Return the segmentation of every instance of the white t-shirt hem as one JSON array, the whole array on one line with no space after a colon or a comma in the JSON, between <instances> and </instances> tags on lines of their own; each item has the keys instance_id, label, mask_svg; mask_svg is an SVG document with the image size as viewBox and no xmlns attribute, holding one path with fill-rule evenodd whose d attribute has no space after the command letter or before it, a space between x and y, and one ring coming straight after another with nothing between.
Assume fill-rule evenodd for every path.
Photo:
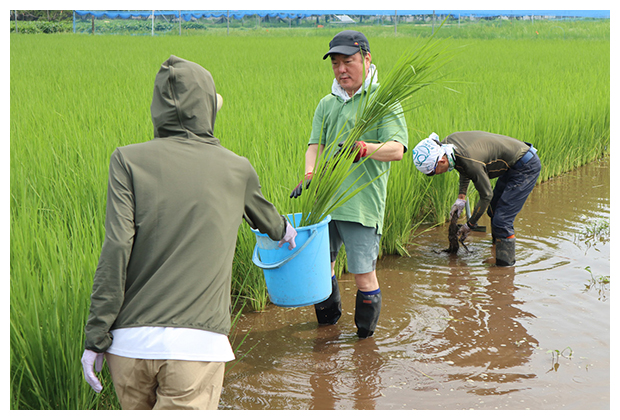
<instances>
[{"instance_id":1,"label":"white t-shirt hem","mask_svg":"<svg viewBox=\"0 0 620 420\"><path fill-rule=\"evenodd\" d=\"M141 359L201 361L210 362L227 362L235 359L234 353L226 335L198 329L170 327L133 327L112 330L113 342L107 352L118 356Z\"/></svg>"}]
</instances>

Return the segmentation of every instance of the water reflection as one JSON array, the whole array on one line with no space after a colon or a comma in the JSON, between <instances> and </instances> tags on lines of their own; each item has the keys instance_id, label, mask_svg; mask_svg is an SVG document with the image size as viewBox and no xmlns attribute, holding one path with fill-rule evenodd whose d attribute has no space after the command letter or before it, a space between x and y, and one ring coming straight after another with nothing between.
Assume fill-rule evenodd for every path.
<instances>
[{"instance_id":1,"label":"water reflection","mask_svg":"<svg viewBox=\"0 0 620 420\"><path fill-rule=\"evenodd\" d=\"M318 328L312 355L314 369L310 379L312 400L309 409L330 410L338 408L339 395L342 388L351 395L344 398L353 402L353 409L359 410L376 409L376 399L381 396L381 383L380 370L384 363L384 358L379 352L379 348L373 338L362 340L353 339L350 343L352 354L342 347L348 347L342 339L342 334L338 326L322 326ZM343 353L350 353L350 363L343 359Z\"/></svg>"},{"instance_id":2,"label":"water reflection","mask_svg":"<svg viewBox=\"0 0 620 420\"><path fill-rule=\"evenodd\" d=\"M515 290L518 288L514 285L515 267L489 267L485 277L471 275L469 266L456 262L451 262L447 285L450 293L459 303L447 307L452 322L444 334L452 349L446 359L453 361L456 366L484 366L490 369L500 369L524 364L532 353L531 345L539 344L527 331L518 320L534 317L518 307L522 302L515 299Z\"/></svg>"},{"instance_id":3,"label":"water reflection","mask_svg":"<svg viewBox=\"0 0 620 420\"><path fill-rule=\"evenodd\" d=\"M450 274L447 280L448 288L451 294L459 303L447 307L453 321L443 334L452 349L444 359L451 362L456 367L467 367L467 369L457 370L448 374L449 380L469 380L500 383L516 382L531 378L533 374L512 371L512 368L526 364L539 342L527 332L521 321L535 316L519 308L522 303L515 298L515 292L518 287L514 285L515 267L488 267L485 277L472 275L468 266L455 261L450 263ZM477 392L491 393L504 392L492 389L484 389ZM484 369L474 370L470 367L480 367Z\"/></svg>"},{"instance_id":4,"label":"water reflection","mask_svg":"<svg viewBox=\"0 0 620 420\"><path fill-rule=\"evenodd\" d=\"M384 363L384 358L380 355L378 346L373 338L369 338L355 343L353 355L354 365L354 384L353 388L354 402L353 409L359 410L375 408L377 399L381 394L380 390L382 386L381 381L380 370Z\"/></svg>"},{"instance_id":5,"label":"water reflection","mask_svg":"<svg viewBox=\"0 0 620 420\"><path fill-rule=\"evenodd\" d=\"M336 391L338 379L338 375L340 371L337 359L342 346L339 344L340 332L339 327L335 326L325 326L318 329L318 333L313 347L312 358L314 367L310 382L312 389L312 394L311 409L326 410L332 410L336 408Z\"/></svg>"}]
</instances>

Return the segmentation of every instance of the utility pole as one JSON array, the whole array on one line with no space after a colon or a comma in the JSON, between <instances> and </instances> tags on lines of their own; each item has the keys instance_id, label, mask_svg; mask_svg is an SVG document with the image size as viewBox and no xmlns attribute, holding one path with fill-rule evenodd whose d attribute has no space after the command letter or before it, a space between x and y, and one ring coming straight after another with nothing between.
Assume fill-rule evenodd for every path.
<instances>
[{"instance_id":1,"label":"utility pole","mask_svg":"<svg viewBox=\"0 0 620 420\"><path fill-rule=\"evenodd\" d=\"M395 36L397 33L397 21L398 19L397 10L395 10L394 25Z\"/></svg>"},{"instance_id":2,"label":"utility pole","mask_svg":"<svg viewBox=\"0 0 620 420\"><path fill-rule=\"evenodd\" d=\"M227 10L227 35L229 35L229 10Z\"/></svg>"},{"instance_id":3,"label":"utility pole","mask_svg":"<svg viewBox=\"0 0 620 420\"><path fill-rule=\"evenodd\" d=\"M435 10L433 10L432 25L432 34L434 34L434 30L435 16Z\"/></svg>"},{"instance_id":4,"label":"utility pole","mask_svg":"<svg viewBox=\"0 0 620 420\"><path fill-rule=\"evenodd\" d=\"M179 21L179 36L181 36L181 12L179 9L178 13L179 17L178 15Z\"/></svg>"}]
</instances>

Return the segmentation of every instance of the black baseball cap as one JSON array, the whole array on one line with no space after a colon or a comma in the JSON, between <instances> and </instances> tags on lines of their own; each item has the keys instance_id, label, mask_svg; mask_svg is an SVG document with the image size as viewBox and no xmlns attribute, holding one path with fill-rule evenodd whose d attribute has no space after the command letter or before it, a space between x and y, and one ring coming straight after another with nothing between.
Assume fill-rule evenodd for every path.
<instances>
[{"instance_id":1,"label":"black baseball cap","mask_svg":"<svg viewBox=\"0 0 620 420\"><path fill-rule=\"evenodd\" d=\"M366 52L370 52L369 43L365 35L360 32L352 30L346 30L336 34L329 44L330 49L323 57L324 60L332 54L342 54L350 56L360 51L360 49Z\"/></svg>"}]
</instances>

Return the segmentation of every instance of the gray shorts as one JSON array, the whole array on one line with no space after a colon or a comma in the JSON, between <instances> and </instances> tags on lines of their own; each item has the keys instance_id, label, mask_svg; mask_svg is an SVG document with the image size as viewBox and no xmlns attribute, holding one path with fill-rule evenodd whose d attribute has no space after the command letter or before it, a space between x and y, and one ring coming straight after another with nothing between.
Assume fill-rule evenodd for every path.
<instances>
[{"instance_id":1,"label":"gray shorts","mask_svg":"<svg viewBox=\"0 0 620 420\"><path fill-rule=\"evenodd\" d=\"M376 262L378 257L381 235L377 234L377 229L364 226L356 222L336 221L333 220L329 222L329 231L331 262L334 262L342 245L344 244L347 257L347 261L348 271L354 274L364 274L374 271L376 267Z\"/></svg>"}]
</instances>

